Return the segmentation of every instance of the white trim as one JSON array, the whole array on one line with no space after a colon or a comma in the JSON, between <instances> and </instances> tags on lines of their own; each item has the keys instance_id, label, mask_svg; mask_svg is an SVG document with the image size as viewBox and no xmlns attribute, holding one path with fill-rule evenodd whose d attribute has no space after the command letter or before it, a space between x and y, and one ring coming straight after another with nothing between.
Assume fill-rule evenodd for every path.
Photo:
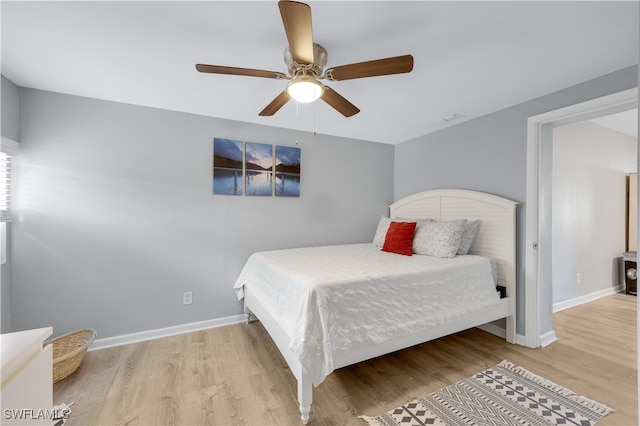
<instances>
[{"instance_id":1,"label":"white trim","mask_svg":"<svg viewBox=\"0 0 640 426\"><path fill-rule=\"evenodd\" d=\"M557 303L553 305L553 313L555 313L593 301L613 294L621 292L625 290L625 285L618 285L620 286L612 287L608 288L575 298L562 302Z\"/></svg>"},{"instance_id":2,"label":"white trim","mask_svg":"<svg viewBox=\"0 0 640 426\"><path fill-rule=\"evenodd\" d=\"M540 336L540 322L542 311L540 296L541 292L541 280L550 286L552 281L543 279L550 274L550 242L551 228L550 213L544 210L550 210L551 206L543 202L549 195L545 188L550 188L549 178L542 168L547 167L542 160L552 141L552 134L549 130L555 127L623 111L637 107L638 99L638 89L634 88L617 93L530 117L527 123L527 177L525 251L525 335L526 347L540 347L543 337L547 340L550 333ZM546 305L544 309L550 309Z\"/></svg>"},{"instance_id":3,"label":"white trim","mask_svg":"<svg viewBox=\"0 0 640 426\"><path fill-rule=\"evenodd\" d=\"M526 208L525 235L525 286L524 290L525 314L525 345L534 348L539 346L539 320L538 316L539 306L539 298L537 282L538 268L537 248L538 242L538 168L538 145L540 125L535 121L535 117L529 117L527 127L527 185L525 210Z\"/></svg>"},{"instance_id":4,"label":"white trim","mask_svg":"<svg viewBox=\"0 0 640 426\"><path fill-rule=\"evenodd\" d=\"M558 339L554 330L552 330L540 336L540 347L545 347L554 342L558 340Z\"/></svg>"},{"instance_id":5,"label":"white trim","mask_svg":"<svg viewBox=\"0 0 640 426\"><path fill-rule=\"evenodd\" d=\"M88 350L91 351L141 342L182 334L214 328L242 323L247 321L247 314L242 314L197 322L189 323L163 328L115 336L95 340Z\"/></svg>"}]
</instances>

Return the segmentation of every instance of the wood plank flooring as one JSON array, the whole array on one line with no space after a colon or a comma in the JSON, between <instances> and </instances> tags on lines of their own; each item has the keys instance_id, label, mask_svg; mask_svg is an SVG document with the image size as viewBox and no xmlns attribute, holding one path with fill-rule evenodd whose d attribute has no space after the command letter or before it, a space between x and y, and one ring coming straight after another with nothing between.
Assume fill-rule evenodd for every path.
<instances>
[{"instance_id":1,"label":"wood plank flooring","mask_svg":"<svg viewBox=\"0 0 640 426\"><path fill-rule=\"evenodd\" d=\"M296 396L296 382L274 344L259 322L254 322L186 334L147 342L89 352L77 372L54 386L54 403L74 403L68 425L300 425ZM555 382L616 409L598 425L637 425L636 297L617 294L587 304L557 313L554 318L554 327L559 340L544 348L530 349L508 343L476 328L335 371L315 391L310 421L316 425L365 425L358 415L373 416L459 380L507 359Z\"/></svg>"}]
</instances>

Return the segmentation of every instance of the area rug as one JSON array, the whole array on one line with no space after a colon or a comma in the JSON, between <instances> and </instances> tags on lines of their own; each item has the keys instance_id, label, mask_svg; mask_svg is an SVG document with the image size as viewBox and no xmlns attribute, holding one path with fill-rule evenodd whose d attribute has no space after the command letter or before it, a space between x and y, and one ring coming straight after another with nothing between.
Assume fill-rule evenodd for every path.
<instances>
[{"instance_id":1,"label":"area rug","mask_svg":"<svg viewBox=\"0 0 640 426\"><path fill-rule=\"evenodd\" d=\"M589 399L505 360L501 363L464 380L451 385L376 417L360 417L371 425L379 426L458 425L476 425L480 426L497 425L573 425L586 426L595 424L606 415L615 410L600 403Z\"/></svg>"}]
</instances>

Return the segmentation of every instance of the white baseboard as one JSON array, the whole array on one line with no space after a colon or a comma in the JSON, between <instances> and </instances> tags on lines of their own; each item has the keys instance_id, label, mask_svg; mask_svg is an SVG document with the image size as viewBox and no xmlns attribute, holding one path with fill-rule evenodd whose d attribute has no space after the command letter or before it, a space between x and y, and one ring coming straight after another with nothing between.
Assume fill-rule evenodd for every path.
<instances>
[{"instance_id":1,"label":"white baseboard","mask_svg":"<svg viewBox=\"0 0 640 426\"><path fill-rule=\"evenodd\" d=\"M87 351L91 351L140 342L192 332L246 322L247 318L246 314L237 315L197 322L184 324L163 328L104 338L95 340Z\"/></svg>"},{"instance_id":2,"label":"white baseboard","mask_svg":"<svg viewBox=\"0 0 640 426\"><path fill-rule=\"evenodd\" d=\"M477 328L499 337L506 340L506 330L503 328L496 325L492 323L488 323L475 327ZM517 334L516 337L516 344L524 346L525 339L524 336Z\"/></svg>"},{"instance_id":3,"label":"white baseboard","mask_svg":"<svg viewBox=\"0 0 640 426\"><path fill-rule=\"evenodd\" d=\"M476 327L477 328L502 338L506 340L506 330L503 328L491 323L487 323Z\"/></svg>"},{"instance_id":4,"label":"white baseboard","mask_svg":"<svg viewBox=\"0 0 640 426\"><path fill-rule=\"evenodd\" d=\"M582 296L562 302L557 303L553 305L553 313L554 313L586 303L623 291L626 288L622 285L616 287L612 287Z\"/></svg>"},{"instance_id":5,"label":"white baseboard","mask_svg":"<svg viewBox=\"0 0 640 426\"><path fill-rule=\"evenodd\" d=\"M547 346L552 343L558 340L554 330L551 330L551 331L541 335L540 338L540 346L543 347Z\"/></svg>"},{"instance_id":6,"label":"white baseboard","mask_svg":"<svg viewBox=\"0 0 640 426\"><path fill-rule=\"evenodd\" d=\"M489 323L476 327L482 330L488 332L504 339L506 339L506 330L491 323ZM541 347L546 346L558 339L557 338L554 331L552 331L543 335L542 335L540 339L541 343ZM526 341L525 336L518 334L516 336L516 344L523 346L526 346Z\"/></svg>"},{"instance_id":7,"label":"white baseboard","mask_svg":"<svg viewBox=\"0 0 640 426\"><path fill-rule=\"evenodd\" d=\"M144 331L105 338L96 339L88 349L88 351L92 351L141 342L192 332L242 323L247 321L247 315L243 314L192 323L188 323L159 329L148 330ZM489 323L476 327L502 338L506 338L506 330L491 323ZM524 346L525 341L524 336L516 335L516 343ZM553 335L553 340L548 341L548 344L555 340L555 333L551 332ZM547 339L541 338L542 343Z\"/></svg>"}]
</instances>

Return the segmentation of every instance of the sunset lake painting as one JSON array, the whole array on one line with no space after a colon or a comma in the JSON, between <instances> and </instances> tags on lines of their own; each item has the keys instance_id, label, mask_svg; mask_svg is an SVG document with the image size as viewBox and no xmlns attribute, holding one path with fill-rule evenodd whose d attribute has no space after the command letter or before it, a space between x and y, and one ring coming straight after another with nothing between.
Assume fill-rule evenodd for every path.
<instances>
[{"instance_id":1,"label":"sunset lake painting","mask_svg":"<svg viewBox=\"0 0 640 426\"><path fill-rule=\"evenodd\" d=\"M281 196L300 197L301 152L300 148L294 147L276 146L275 195Z\"/></svg>"},{"instance_id":2,"label":"sunset lake painting","mask_svg":"<svg viewBox=\"0 0 640 426\"><path fill-rule=\"evenodd\" d=\"M213 193L227 195L242 195L243 191L243 181L242 177L243 165L243 142L229 139L214 138L213 145Z\"/></svg>"},{"instance_id":3,"label":"sunset lake painting","mask_svg":"<svg viewBox=\"0 0 640 426\"><path fill-rule=\"evenodd\" d=\"M265 196L271 196L273 192L273 146L269 144L245 142L245 164L246 172L245 181L246 195Z\"/></svg>"}]
</instances>

